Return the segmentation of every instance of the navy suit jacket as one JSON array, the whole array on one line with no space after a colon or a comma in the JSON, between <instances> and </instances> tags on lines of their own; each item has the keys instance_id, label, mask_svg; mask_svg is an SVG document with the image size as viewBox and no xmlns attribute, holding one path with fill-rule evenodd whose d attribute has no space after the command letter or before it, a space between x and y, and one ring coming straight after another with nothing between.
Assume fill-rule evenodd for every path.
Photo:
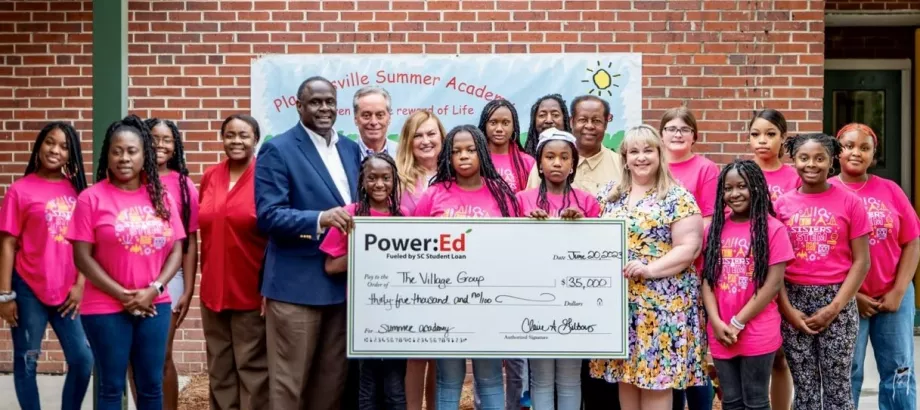
<instances>
[{"instance_id":1,"label":"navy suit jacket","mask_svg":"<svg viewBox=\"0 0 920 410\"><path fill-rule=\"evenodd\" d=\"M317 230L320 212L346 204L337 189L316 147L300 123L294 127L264 143L258 153L255 174L255 197L258 228L269 238L265 256L261 292L266 298L301 305L331 305L345 302L346 275L334 279L325 273L324 264L326 256L318 249L323 237ZM347 177L352 198L356 196L360 154L357 143L340 135L336 146Z\"/></svg>"}]
</instances>

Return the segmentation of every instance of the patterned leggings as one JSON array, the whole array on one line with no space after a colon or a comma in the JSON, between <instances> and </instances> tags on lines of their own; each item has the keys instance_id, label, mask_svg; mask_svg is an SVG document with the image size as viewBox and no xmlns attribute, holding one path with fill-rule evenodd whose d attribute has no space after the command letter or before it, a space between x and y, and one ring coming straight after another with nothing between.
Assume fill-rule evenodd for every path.
<instances>
[{"instance_id":1,"label":"patterned leggings","mask_svg":"<svg viewBox=\"0 0 920 410\"><path fill-rule=\"evenodd\" d=\"M851 299L826 330L816 335L809 335L800 332L784 320L782 324L783 346L792 375L795 388L793 410L854 410L851 391L851 366L859 323L859 319L855 299ZM832 302L841 285L807 286L791 284L787 282L786 287L791 304L797 309L809 316Z\"/></svg>"}]
</instances>

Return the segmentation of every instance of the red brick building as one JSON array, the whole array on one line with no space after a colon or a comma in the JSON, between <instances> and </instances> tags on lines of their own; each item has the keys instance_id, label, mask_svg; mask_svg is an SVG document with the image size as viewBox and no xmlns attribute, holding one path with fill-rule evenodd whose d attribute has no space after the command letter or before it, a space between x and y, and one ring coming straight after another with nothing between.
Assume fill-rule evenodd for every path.
<instances>
[{"instance_id":1,"label":"red brick building","mask_svg":"<svg viewBox=\"0 0 920 410\"><path fill-rule=\"evenodd\" d=\"M885 171L913 191L920 178L914 178L914 97L917 29L920 25L920 0L630 0L566 1L556 0L456 1L440 0L392 1L130 0L129 5L129 110L140 115L176 119L186 135L188 160L195 179L222 156L216 133L224 116L249 109L250 62L262 54L381 53L430 54L505 53L630 52L643 53L643 109L645 122L654 122L665 109L685 103L697 113L702 133L698 151L721 163L747 151L745 127L753 111L768 107L782 110L790 121L791 132L830 130L850 116L882 112L885 123ZM88 162L92 145L92 1L86 0L0 1L0 194L24 169L36 132L49 120L72 120L82 134ZM183 372L203 372L206 354L196 305L176 339L176 358ZM62 372L63 355L53 340L46 343L41 371ZM11 343L7 331L0 331L0 371L11 371ZM883 106L872 105L873 97L889 98Z\"/></svg>"}]
</instances>

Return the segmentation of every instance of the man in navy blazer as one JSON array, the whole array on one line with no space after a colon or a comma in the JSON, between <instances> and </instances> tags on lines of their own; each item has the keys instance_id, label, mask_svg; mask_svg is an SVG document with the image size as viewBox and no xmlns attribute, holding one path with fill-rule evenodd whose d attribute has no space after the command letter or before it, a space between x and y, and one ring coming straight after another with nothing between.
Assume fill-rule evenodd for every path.
<instances>
[{"instance_id":1,"label":"man in navy blazer","mask_svg":"<svg viewBox=\"0 0 920 410\"><path fill-rule=\"evenodd\" d=\"M325 255L318 248L327 229L350 230L353 221L343 207L351 202L356 194L360 153L356 143L338 134L333 128L337 112L337 93L331 82L321 77L310 77L298 89L296 107L300 120L294 127L263 144L257 158L255 176L257 225L268 237L261 294L267 299L265 309L271 407L275 409L339 410L346 377L346 334L345 275L333 277L326 274L324 268Z\"/></svg>"}]
</instances>

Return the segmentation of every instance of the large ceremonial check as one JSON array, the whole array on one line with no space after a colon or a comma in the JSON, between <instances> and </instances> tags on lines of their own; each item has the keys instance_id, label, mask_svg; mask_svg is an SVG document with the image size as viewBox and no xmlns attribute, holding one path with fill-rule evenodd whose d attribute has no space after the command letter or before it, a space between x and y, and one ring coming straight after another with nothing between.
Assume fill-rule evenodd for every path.
<instances>
[{"instance_id":1,"label":"large ceremonial check","mask_svg":"<svg viewBox=\"0 0 920 410\"><path fill-rule=\"evenodd\" d=\"M366 358L405 357L430 358L458 357L625 358L627 354L627 283L622 274L625 251L625 230L623 220L598 220L466 219L357 217L349 239L348 282L348 357Z\"/></svg>"}]
</instances>

